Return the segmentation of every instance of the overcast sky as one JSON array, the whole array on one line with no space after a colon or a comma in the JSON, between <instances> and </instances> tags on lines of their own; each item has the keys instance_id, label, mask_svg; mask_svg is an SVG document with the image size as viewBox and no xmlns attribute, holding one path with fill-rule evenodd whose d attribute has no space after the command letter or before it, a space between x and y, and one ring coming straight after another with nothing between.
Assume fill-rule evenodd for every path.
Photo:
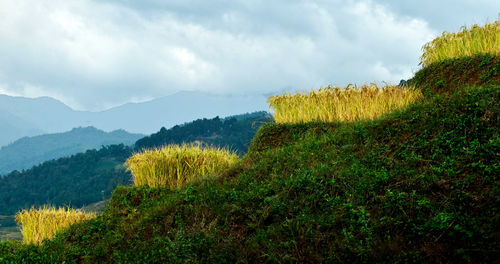
<instances>
[{"instance_id":1,"label":"overcast sky","mask_svg":"<svg viewBox=\"0 0 500 264\"><path fill-rule=\"evenodd\" d=\"M329 84L340 85L388 81L396 84L402 79L410 78L417 69L422 46L443 31L457 31L461 26L496 21L500 11L500 0L423 0L415 1L393 0L320 0L316 1L298 0L76 0L0 0L0 93L28 97L51 96L79 110L100 110L128 102L142 101L171 94L181 90L200 91L221 94L265 94L286 91L315 89Z\"/></svg>"}]
</instances>

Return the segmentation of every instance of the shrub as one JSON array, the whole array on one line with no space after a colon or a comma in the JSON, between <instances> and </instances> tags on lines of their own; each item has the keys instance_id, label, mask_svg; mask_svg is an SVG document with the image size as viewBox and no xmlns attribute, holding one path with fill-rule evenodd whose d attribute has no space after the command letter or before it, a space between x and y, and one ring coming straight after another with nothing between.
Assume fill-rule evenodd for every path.
<instances>
[{"instance_id":1,"label":"shrub","mask_svg":"<svg viewBox=\"0 0 500 264\"><path fill-rule=\"evenodd\" d=\"M152 187L164 186L173 187L179 187L186 183L207 175L219 174L233 164L238 161L238 156L232 152L221 148L209 147L204 148L194 145L169 145L159 149L149 150L145 150L141 153L137 153L128 159L125 164L131 172L136 186L144 185L148 185Z\"/></svg>"}]
</instances>

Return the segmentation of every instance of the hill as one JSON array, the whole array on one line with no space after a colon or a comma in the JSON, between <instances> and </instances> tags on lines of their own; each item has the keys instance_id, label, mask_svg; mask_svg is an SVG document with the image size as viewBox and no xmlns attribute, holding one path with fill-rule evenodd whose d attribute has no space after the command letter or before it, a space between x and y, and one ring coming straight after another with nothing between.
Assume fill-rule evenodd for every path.
<instances>
[{"instance_id":1,"label":"hill","mask_svg":"<svg viewBox=\"0 0 500 264\"><path fill-rule=\"evenodd\" d=\"M11 215L23 208L28 208L45 204L68 205L79 207L100 201L105 197L109 197L115 187L119 184L126 185L131 183L131 175L125 171L123 163L132 154L132 148L122 145L110 145L97 150L90 150L67 157L45 162L22 172L14 171L0 179L0 215Z\"/></svg>"},{"instance_id":2,"label":"hill","mask_svg":"<svg viewBox=\"0 0 500 264\"><path fill-rule=\"evenodd\" d=\"M114 188L120 184L125 185L131 184L131 175L125 171L123 164L128 157L135 151L144 148L162 145L166 143L180 144L196 141L211 145L235 149L241 152L246 152L251 139L261 125L272 120L267 112L258 112L228 118L223 120L217 117L213 119L201 119L170 129L162 129L157 133L138 140L135 144L137 148L120 145L109 145L96 150L90 150L67 157L44 162L27 170L12 172L0 179L0 215L11 215L22 209L49 203L56 206L67 205L78 207L101 201L110 197ZM55 144L52 140L56 141L60 144L64 143L64 138L73 141L77 135L104 133L92 128L79 128L72 131L68 134L46 137L48 145ZM117 131L108 135L121 135L125 136L124 131ZM213 129L207 135L207 123Z\"/></svg>"},{"instance_id":3,"label":"hill","mask_svg":"<svg viewBox=\"0 0 500 264\"><path fill-rule=\"evenodd\" d=\"M40 128L33 124L6 111L0 111L0 129L1 133L0 140L0 146L10 143L19 138L20 135L29 136L43 134L44 132Z\"/></svg>"},{"instance_id":4,"label":"hill","mask_svg":"<svg viewBox=\"0 0 500 264\"><path fill-rule=\"evenodd\" d=\"M22 138L6 146L0 148L0 175L5 174L14 170L22 170L27 169L42 162L67 156L81 152L84 152L89 149L95 149L104 146L116 144L133 145L136 141L144 136L140 134L131 134L123 130L117 130L108 133L98 129L91 127L82 128L80 127L64 133L49 134L38 136Z\"/></svg>"},{"instance_id":5,"label":"hill","mask_svg":"<svg viewBox=\"0 0 500 264\"><path fill-rule=\"evenodd\" d=\"M22 137L33 136L50 133L59 133L71 130L72 128L92 126L105 131L111 131L122 129L134 133L150 134L163 126L169 128L175 125L205 117L212 118L218 116L225 117L241 113L263 110L267 109L264 96L236 96L218 95L196 92L181 92L142 103L130 103L99 112L75 111L61 102L49 97L33 98L13 97L0 94L0 127L3 131L0 135L0 146L4 146Z\"/></svg>"},{"instance_id":6,"label":"hill","mask_svg":"<svg viewBox=\"0 0 500 264\"><path fill-rule=\"evenodd\" d=\"M223 119L218 117L211 119L199 119L192 122L181 125L177 125L168 130L162 127L160 131L137 141L135 145L136 149L154 148L169 144L178 144L192 142L201 142L205 144L210 145L229 148L236 151L241 155L247 152L250 142L257 130L261 125L272 121L272 117L266 112L256 112L254 113L234 116Z\"/></svg>"},{"instance_id":7,"label":"hill","mask_svg":"<svg viewBox=\"0 0 500 264\"><path fill-rule=\"evenodd\" d=\"M267 124L260 128L242 161L218 177L212 177L177 189L123 186L115 190L105 211L95 219L73 225L40 246L24 245L17 243L0 243L0 259L7 261L52 263L56 262L85 263L494 263L500 259L498 206L500 202L500 58L496 55L481 55L457 57L430 63L417 73L411 82L422 89L423 97L405 107L371 120L367 119L349 122L314 122L291 124Z\"/></svg>"}]
</instances>

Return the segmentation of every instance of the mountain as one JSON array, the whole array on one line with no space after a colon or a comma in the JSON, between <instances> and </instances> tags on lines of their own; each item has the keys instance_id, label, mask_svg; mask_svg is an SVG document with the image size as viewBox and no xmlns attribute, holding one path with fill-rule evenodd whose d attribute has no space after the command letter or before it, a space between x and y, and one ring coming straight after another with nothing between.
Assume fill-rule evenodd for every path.
<instances>
[{"instance_id":1,"label":"mountain","mask_svg":"<svg viewBox=\"0 0 500 264\"><path fill-rule=\"evenodd\" d=\"M133 145L134 142L145 135L139 134L131 134L123 130L117 130L110 132L105 132L92 127L79 128L75 128L68 132L42 135L41 136L27 137L22 138L0 149L0 175L7 173L14 170L20 170L27 169L44 161L55 159L85 151L89 149L93 149L108 145L116 144Z\"/></svg>"},{"instance_id":2,"label":"mountain","mask_svg":"<svg viewBox=\"0 0 500 264\"><path fill-rule=\"evenodd\" d=\"M145 148L160 146L166 144L180 144L196 141L211 145L233 149L242 154L247 150L251 140L260 126L273 120L267 112L258 112L222 119L218 117L211 119L200 119L169 129L163 128L156 133L136 141L135 148L123 145L113 145L105 146L97 150L90 150L70 156L44 162L27 170L11 172L0 179L0 215L12 215L21 209L44 204L82 206L101 201L110 197L113 189L120 184L130 184L131 175L125 170L123 163L133 152ZM39 144L41 149L47 149L50 145L79 137L84 138L92 138L84 135L93 134L103 135L107 134L94 128L79 128L63 134L34 137L38 140L46 140L46 145ZM29 142L32 138L26 138L11 145L23 151L20 155L29 155L29 149L22 143ZM127 134L123 131L116 131L108 135Z\"/></svg>"},{"instance_id":3,"label":"mountain","mask_svg":"<svg viewBox=\"0 0 500 264\"><path fill-rule=\"evenodd\" d=\"M70 130L75 127L93 126L104 131L110 131L121 129L134 133L151 134L163 126L169 128L175 125L201 118L212 118L217 116L224 117L241 113L258 111L267 109L265 96L238 96L218 95L196 92L180 92L172 95L141 103L129 103L100 112L76 111L61 102L49 97L32 98L15 97L0 95L0 129L4 132L0 133L0 146L4 146L21 137L39 135L47 133L58 133Z\"/></svg>"},{"instance_id":4,"label":"mountain","mask_svg":"<svg viewBox=\"0 0 500 264\"><path fill-rule=\"evenodd\" d=\"M24 127L29 127L31 130L20 134L14 139L16 139L26 136L40 135L39 134L60 132L67 131L75 127L85 125L79 120L83 120L84 112L75 111L61 102L52 98L48 97L33 98L15 97L4 95L0 95L0 112L9 114L16 117L18 120L22 120ZM13 141L5 137L2 133L0 136L0 145L4 145ZM12 123L8 122L3 124L7 132L11 131Z\"/></svg>"},{"instance_id":5,"label":"mountain","mask_svg":"<svg viewBox=\"0 0 500 264\"><path fill-rule=\"evenodd\" d=\"M37 126L37 125L23 119L9 112L4 110L0 110L0 146L4 145L17 139L20 135L29 136L41 134L45 132Z\"/></svg>"},{"instance_id":6,"label":"mountain","mask_svg":"<svg viewBox=\"0 0 500 264\"><path fill-rule=\"evenodd\" d=\"M94 126L106 130L119 128L138 133L150 134L162 127L170 128L175 125L202 118L225 117L241 113L252 112L263 110L267 110L266 99L264 96L224 96L205 93L193 92L180 92L170 96L164 97L143 103L130 103L95 114L91 121Z\"/></svg>"}]
</instances>

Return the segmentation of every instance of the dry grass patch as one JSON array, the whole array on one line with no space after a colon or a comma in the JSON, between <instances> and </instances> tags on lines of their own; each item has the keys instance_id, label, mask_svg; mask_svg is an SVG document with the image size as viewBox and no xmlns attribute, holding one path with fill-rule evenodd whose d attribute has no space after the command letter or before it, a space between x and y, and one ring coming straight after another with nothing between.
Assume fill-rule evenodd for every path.
<instances>
[{"instance_id":1,"label":"dry grass patch","mask_svg":"<svg viewBox=\"0 0 500 264\"><path fill-rule=\"evenodd\" d=\"M268 102L274 111L274 115L276 123L298 123L316 121L332 122L335 121L355 121L365 119L373 119L378 117L395 109L403 107L422 97L422 92L412 87L405 87L391 86L379 87L375 84L358 87L349 86L344 89L337 87L328 86L316 91L312 91L307 94L287 94L269 97Z\"/></svg>"},{"instance_id":2,"label":"dry grass patch","mask_svg":"<svg viewBox=\"0 0 500 264\"><path fill-rule=\"evenodd\" d=\"M444 60L450 58L454 58L466 56L471 56L477 54L483 54L487 53L495 55L500 55L500 24L497 20L496 22L487 24L483 26L474 25L470 28L464 27L459 32L455 33L444 32L441 36L423 46L423 54L421 57L421 65L426 66L432 63Z\"/></svg>"},{"instance_id":3,"label":"dry grass patch","mask_svg":"<svg viewBox=\"0 0 500 264\"><path fill-rule=\"evenodd\" d=\"M15 215L16 223L21 226L21 231L24 243L33 244L41 244L44 239L50 239L54 237L57 231L70 226L71 224L95 218L96 217L96 213L86 213L79 210L68 208L57 208L50 206L45 206L39 209L33 208L29 210L24 210Z\"/></svg>"},{"instance_id":4,"label":"dry grass patch","mask_svg":"<svg viewBox=\"0 0 500 264\"><path fill-rule=\"evenodd\" d=\"M212 147L204 147L193 145L169 145L159 149L149 150L145 150L141 153L137 153L128 159L125 164L131 172L136 186L147 185L152 187L165 186L173 188L182 186L184 184L208 175L215 175L219 174L238 161L238 156L233 152L223 149Z\"/></svg>"}]
</instances>

